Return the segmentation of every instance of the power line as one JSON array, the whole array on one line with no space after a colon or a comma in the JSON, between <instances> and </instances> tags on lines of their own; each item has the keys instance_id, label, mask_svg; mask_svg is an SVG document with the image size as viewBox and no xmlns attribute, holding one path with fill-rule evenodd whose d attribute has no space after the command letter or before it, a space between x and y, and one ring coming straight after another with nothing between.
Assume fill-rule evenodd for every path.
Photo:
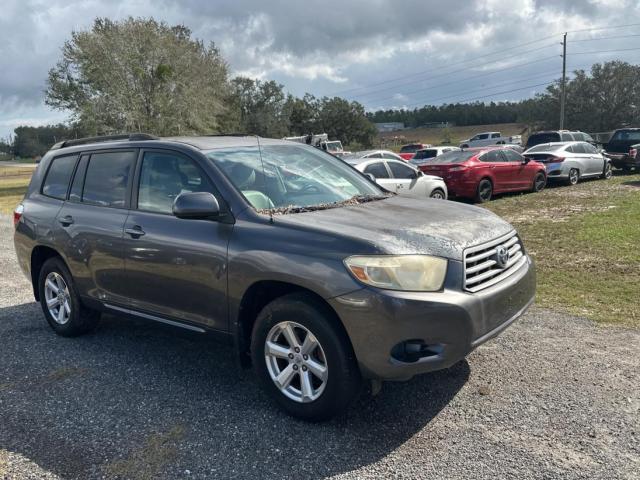
<instances>
[{"instance_id":1,"label":"power line","mask_svg":"<svg viewBox=\"0 0 640 480\"><path fill-rule=\"evenodd\" d=\"M640 34L631 34L629 35L622 35L603 37L592 38L586 39L568 40L568 43L586 42L595 41L607 40L616 39L627 38L636 37L640 37Z\"/></svg>"},{"instance_id":2,"label":"power line","mask_svg":"<svg viewBox=\"0 0 640 480\"><path fill-rule=\"evenodd\" d=\"M461 79L445 83L438 84L425 88L423 88L407 92L404 92L407 95L426 91L443 86L446 86L470 80L488 76L498 73L541 62L546 60L555 59L557 56L552 56L548 57L545 57L522 63L482 73L475 74L474 76ZM393 96L386 96L367 100L369 103L393 98ZM467 71L465 68L460 71ZM445 76L453 72L442 75ZM398 92L402 94L403 92Z\"/></svg>"},{"instance_id":3,"label":"power line","mask_svg":"<svg viewBox=\"0 0 640 480\"><path fill-rule=\"evenodd\" d=\"M474 58L456 62L448 65L450 67L476 61L476 60L516 49L536 43L538 43L556 36L557 35L550 35L552 36L545 37L535 40L497 51L478 56ZM428 70L424 70L401 76L389 79L379 82L360 87L355 87L348 89L335 92L329 95L337 95L356 90L360 90L381 85L399 80L421 75L431 72L432 68ZM521 53L527 53L526 51Z\"/></svg>"},{"instance_id":4,"label":"power line","mask_svg":"<svg viewBox=\"0 0 640 480\"><path fill-rule=\"evenodd\" d=\"M598 27L581 29L569 30L565 33L574 33L588 31L596 31L603 30L616 29L636 26L640 26L640 23L635 23L631 24L617 25L612 25L604 27ZM559 32L558 35L560 34Z\"/></svg>"},{"instance_id":5,"label":"power line","mask_svg":"<svg viewBox=\"0 0 640 480\"><path fill-rule=\"evenodd\" d=\"M592 51L586 52L572 52L571 55L583 55L589 54L610 53L616 53L620 52L631 51L640 50L640 47L636 48L623 49L609 50Z\"/></svg>"}]
</instances>

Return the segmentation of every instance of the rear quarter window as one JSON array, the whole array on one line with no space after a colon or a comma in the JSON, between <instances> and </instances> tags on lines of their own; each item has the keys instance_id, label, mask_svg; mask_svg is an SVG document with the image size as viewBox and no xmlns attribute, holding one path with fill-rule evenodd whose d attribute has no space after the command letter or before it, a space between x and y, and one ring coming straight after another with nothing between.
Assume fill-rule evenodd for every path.
<instances>
[{"instance_id":1,"label":"rear quarter window","mask_svg":"<svg viewBox=\"0 0 640 480\"><path fill-rule=\"evenodd\" d=\"M42 194L58 199L65 200L78 155L57 157L53 159L44 180L42 188Z\"/></svg>"}]
</instances>

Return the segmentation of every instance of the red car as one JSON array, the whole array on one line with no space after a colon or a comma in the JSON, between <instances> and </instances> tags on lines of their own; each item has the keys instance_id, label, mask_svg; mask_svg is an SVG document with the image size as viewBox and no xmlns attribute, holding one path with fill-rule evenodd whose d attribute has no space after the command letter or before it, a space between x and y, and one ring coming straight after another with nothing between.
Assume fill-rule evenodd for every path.
<instances>
[{"instance_id":1,"label":"red car","mask_svg":"<svg viewBox=\"0 0 640 480\"><path fill-rule=\"evenodd\" d=\"M503 147L490 146L478 148L473 148L460 151L450 151L433 159L429 159L422 163L414 165L427 174L443 177L449 191L449 195L473 199L480 203L488 201L497 193L520 191L527 191L538 192L545 187L547 179L544 165L536 161L527 159L512 149Z\"/></svg>"},{"instance_id":2,"label":"red car","mask_svg":"<svg viewBox=\"0 0 640 480\"><path fill-rule=\"evenodd\" d=\"M411 160L417 151L424 148L428 148L432 146L431 144L415 143L404 145L400 148L399 156L402 157L406 161Z\"/></svg>"}]
</instances>

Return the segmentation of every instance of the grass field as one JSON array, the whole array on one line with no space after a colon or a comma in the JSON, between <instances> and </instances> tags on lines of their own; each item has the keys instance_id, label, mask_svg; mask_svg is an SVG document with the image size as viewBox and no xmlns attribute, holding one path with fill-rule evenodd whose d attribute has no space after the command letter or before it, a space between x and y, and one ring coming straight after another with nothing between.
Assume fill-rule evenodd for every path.
<instances>
[{"instance_id":1,"label":"grass field","mask_svg":"<svg viewBox=\"0 0 640 480\"><path fill-rule=\"evenodd\" d=\"M398 149L401 144L414 141L436 145L442 145L445 132L449 134L451 140L450 144L458 146L461 141L469 138L478 133L489 131L498 131L505 135L520 135L527 128L526 124L508 123L506 124L480 125L469 126L451 127L447 129L427 128L420 128L391 132L379 133L379 139L391 140L395 137L404 137L404 139L397 142L398 146L393 149Z\"/></svg>"},{"instance_id":2,"label":"grass field","mask_svg":"<svg viewBox=\"0 0 640 480\"><path fill-rule=\"evenodd\" d=\"M517 228L523 238L526 248L536 261L538 272L538 305L588 317L601 322L618 323L640 326L640 202L640 175L618 175L608 181L600 180L585 181L573 187L558 186L549 188L537 194L509 195L490 202L486 207L503 217ZM31 171L19 168L0 167L0 212L9 214L21 199L28 184Z\"/></svg>"},{"instance_id":3,"label":"grass field","mask_svg":"<svg viewBox=\"0 0 640 480\"><path fill-rule=\"evenodd\" d=\"M10 214L23 197L31 177L33 170L32 168L8 167L0 165L0 213L6 214Z\"/></svg>"},{"instance_id":4,"label":"grass field","mask_svg":"<svg viewBox=\"0 0 640 480\"><path fill-rule=\"evenodd\" d=\"M507 220L517 228L529 252L535 258L538 274L538 305L579 315L603 322L640 326L640 194L640 175L619 175L608 181L600 180L585 181L574 187L551 187L538 194L507 196L493 201L486 206Z\"/></svg>"}]
</instances>

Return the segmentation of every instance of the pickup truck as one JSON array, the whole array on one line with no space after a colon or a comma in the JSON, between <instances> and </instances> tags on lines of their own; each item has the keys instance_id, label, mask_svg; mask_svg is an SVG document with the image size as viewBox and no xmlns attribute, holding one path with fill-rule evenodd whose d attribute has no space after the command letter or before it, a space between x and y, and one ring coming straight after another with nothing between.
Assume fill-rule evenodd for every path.
<instances>
[{"instance_id":1,"label":"pickup truck","mask_svg":"<svg viewBox=\"0 0 640 480\"><path fill-rule=\"evenodd\" d=\"M468 148L479 147L497 144L513 144L522 145L522 139L521 135L509 136L502 136L500 132L483 132L485 133L480 133L469 139L465 140L460 143L460 148Z\"/></svg>"},{"instance_id":2,"label":"pickup truck","mask_svg":"<svg viewBox=\"0 0 640 480\"><path fill-rule=\"evenodd\" d=\"M610 158L613 166L628 172L635 168L639 171L640 167L637 163L637 148L634 156L630 151L634 149L634 145L640 143L640 128L623 128L614 131L608 143L604 144L605 155Z\"/></svg>"}]
</instances>

